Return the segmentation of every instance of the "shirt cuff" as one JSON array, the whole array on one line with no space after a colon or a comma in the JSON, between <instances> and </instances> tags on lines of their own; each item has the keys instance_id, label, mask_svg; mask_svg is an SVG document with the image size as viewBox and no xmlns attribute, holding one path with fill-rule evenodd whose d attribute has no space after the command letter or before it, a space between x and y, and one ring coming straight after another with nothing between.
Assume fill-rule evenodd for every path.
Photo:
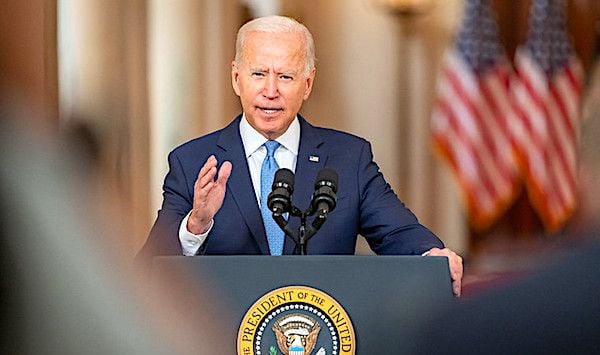
<instances>
[{"instance_id":1,"label":"shirt cuff","mask_svg":"<svg viewBox=\"0 0 600 355\"><path fill-rule=\"evenodd\" d=\"M179 237L180 243L182 247L182 252L184 256L195 256L200 248L202 246L211 230L214 224L214 220L212 220L208 229L205 233L199 234L193 234L187 230L187 224L191 211L184 218L180 224L179 233Z\"/></svg>"}]
</instances>

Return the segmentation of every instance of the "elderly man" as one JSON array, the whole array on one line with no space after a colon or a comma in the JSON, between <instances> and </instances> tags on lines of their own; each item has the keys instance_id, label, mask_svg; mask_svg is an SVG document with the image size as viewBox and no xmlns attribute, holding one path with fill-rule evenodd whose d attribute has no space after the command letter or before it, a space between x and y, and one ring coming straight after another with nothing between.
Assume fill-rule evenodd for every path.
<instances>
[{"instance_id":1,"label":"elderly man","mask_svg":"<svg viewBox=\"0 0 600 355\"><path fill-rule=\"evenodd\" d=\"M239 29L236 45L236 55L231 72L233 89L240 98L243 113L222 129L179 146L169 154L169 172L165 178L163 205L142 253L148 255L262 254L271 255L294 254L298 252L296 245L275 224L266 203L276 168L286 168L295 172L294 205L308 207L317 171L325 167L333 168L339 175L338 198L336 207L318 233L311 239L307 249L308 254L354 254L357 236L362 234L376 254L448 256L455 295L461 293L462 259L451 251L406 208L387 183L373 159L370 143L363 139L343 132L313 126L299 114L303 102L310 96L315 76L315 50L312 36L305 26L288 17L270 16L250 21ZM300 222L290 218L290 226L296 229Z\"/></svg>"}]
</instances>

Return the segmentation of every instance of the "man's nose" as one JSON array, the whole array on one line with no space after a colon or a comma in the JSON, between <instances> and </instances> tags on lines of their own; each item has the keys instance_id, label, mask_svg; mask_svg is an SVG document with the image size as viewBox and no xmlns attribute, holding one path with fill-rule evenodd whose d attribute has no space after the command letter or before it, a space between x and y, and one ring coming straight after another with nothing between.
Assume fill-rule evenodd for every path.
<instances>
[{"instance_id":1,"label":"man's nose","mask_svg":"<svg viewBox=\"0 0 600 355\"><path fill-rule=\"evenodd\" d=\"M278 89L277 76L273 75L268 75L266 82L265 80L264 96L270 99L276 98L278 95Z\"/></svg>"}]
</instances>

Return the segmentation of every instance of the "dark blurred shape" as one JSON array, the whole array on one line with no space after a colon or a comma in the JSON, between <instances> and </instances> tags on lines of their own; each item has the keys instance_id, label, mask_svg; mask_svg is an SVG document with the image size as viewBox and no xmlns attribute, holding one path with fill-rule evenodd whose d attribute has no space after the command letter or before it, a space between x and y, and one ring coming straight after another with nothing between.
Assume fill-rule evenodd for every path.
<instances>
[{"instance_id":1,"label":"dark blurred shape","mask_svg":"<svg viewBox=\"0 0 600 355\"><path fill-rule=\"evenodd\" d=\"M538 274L528 279L505 288L466 300L445 312L434 320L423 332L417 353L428 354L438 353L449 354L587 354L600 353L600 245L595 232L590 242L584 244Z\"/></svg>"},{"instance_id":2,"label":"dark blurred shape","mask_svg":"<svg viewBox=\"0 0 600 355\"><path fill-rule=\"evenodd\" d=\"M123 248L127 235L121 235L118 225L129 220L125 214L109 220L111 206L105 204L109 190L102 188L73 152L78 150L77 143L64 144L65 138L39 128L30 118L0 105L0 279L2 325L0 329L0 352L6 354L145 354L214 353L223 343L218 331L219 319L213 315L209 318L206 307L199 301L212 296L208 290L187 289L185 281L177 282L173 275L170 280L181 286L167 290L152 287L137 274ZM174 313L173 308L185 308L186 312Z\"/></svg>"},{"instance_id":3,"label":"dark blurred shape","mask_svg":"<svg viewBox=\"0 0 600 355\"><path fill-rule=\"evenodd\" d=\"M74 153L78 157L80 162L83 163L92 168L101 166L101 144L97 134L89 124L82 119L75 119L70 121L71 123L67 124L63 131L67 141L73 148L76 148Z\"/></svg>"},{"instance_id":4,"label":"dark blurred shape","mask_svg":"<svg viewBox=\"0 0 600 355\"><path fill-rule=\"evenodd\" d=\"M9 252L7 221L8 217L7 213L8 209L4 202L7 201L4 191L0 190L0 293L2 296L0 303L0 316L2 319L0 326L0 350L4 353L17 353L21 339L19 337L19 330L24 328L22 318L16 315L25 308L18 295L23 294L23 290L20 286L22 283L19 277L15 256Z\"/></svg>"}]
</instances>

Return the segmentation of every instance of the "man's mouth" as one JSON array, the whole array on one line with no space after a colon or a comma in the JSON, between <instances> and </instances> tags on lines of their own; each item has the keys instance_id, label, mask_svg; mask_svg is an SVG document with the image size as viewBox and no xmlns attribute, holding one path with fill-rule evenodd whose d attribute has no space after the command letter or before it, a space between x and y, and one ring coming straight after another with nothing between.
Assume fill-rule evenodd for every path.
<instances>
[{"instance_id":1,"label":"man's mouth","mask_svg":"<svg viewBox=\"0 0 600 355\"><path fill-rule=\"evenodd\" d=\"M282 109L280 108L273 108L259 107L257 108L267 114L273 114L277 112L282 111Z\"/></svg>"}]
</instances>

